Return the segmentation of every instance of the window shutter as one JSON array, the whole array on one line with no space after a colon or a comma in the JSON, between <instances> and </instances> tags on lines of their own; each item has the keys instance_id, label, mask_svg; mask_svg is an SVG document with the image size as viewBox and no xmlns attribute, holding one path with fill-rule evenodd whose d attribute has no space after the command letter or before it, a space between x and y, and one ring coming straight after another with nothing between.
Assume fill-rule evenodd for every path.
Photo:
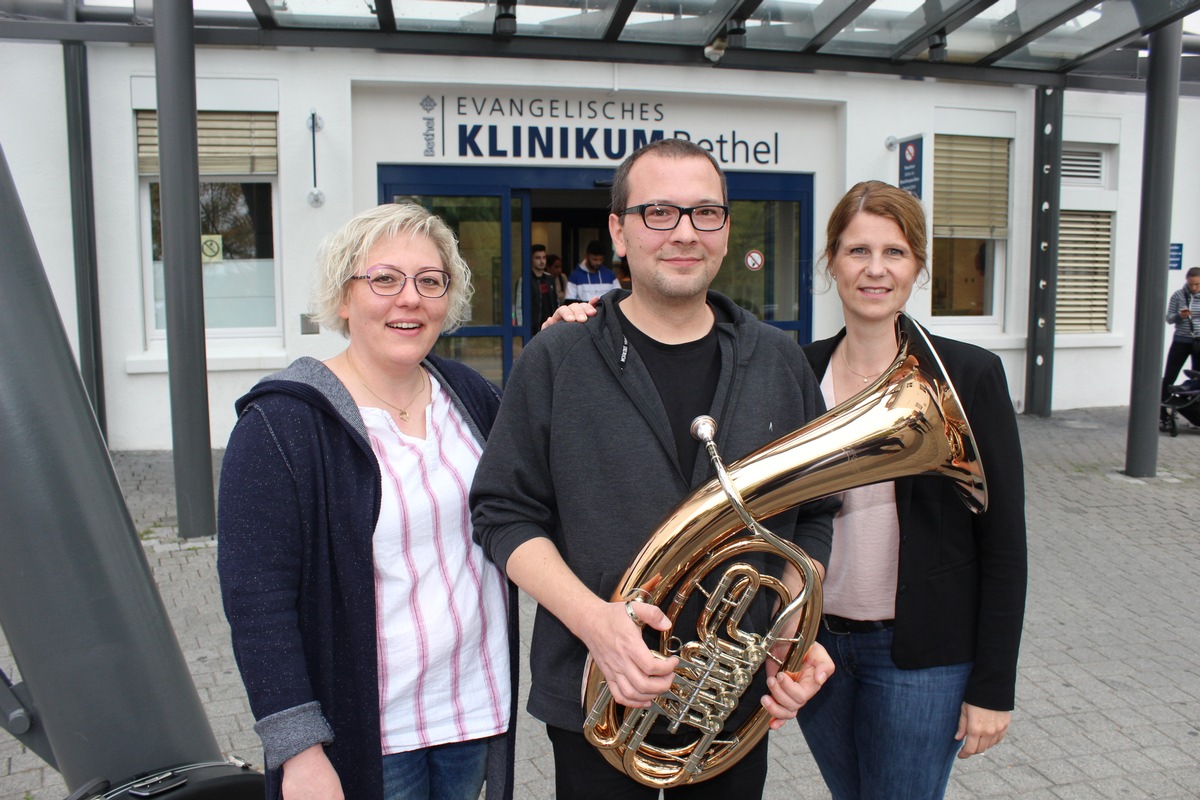
<instances>
[{"instance_id":1,"label":"window shutter","mask_svg":"<svg viewBox=\"0 0 1200 800\"><path fill-rule=\"evenodd\" d=\"M933 231L935 237L975 238L993 239L1006 238L1008 233L1009 177L1009 139L1000 138L946 135L935 135Z\"/></svg>"},{"instance_id":2,"label":"window shutter","mask_svg":"<svg viewBox=\"0 0 1200 800\"><path fill-rule=\"evenodd\" d=\"M1072 150L1064 149L1062 154L1061 169L1063 183L1077 184L1093 186L1103 186L1103 153L1095 150Z\"/></svg>"},{"instance_id":3,"label":"window shutter","mask_svg":"<svg viewBox=\"0 0 1200 800\"><path fill-rule=\"evenodd\" d=\"M1057 332L1105 332L1109 330L1110 285L1113 217L1113 212L1077 211L1060 211L1055 325Z\"/></svg>"},{"instance_id":4,"label":"window shutter","mask_svg":"<svg viewBox=\"0 0 1200 800\"><path fill-rule=\"evenodd\" d=\"M277 115L273 113L209 112L198 112L198 142L199 174L204 175L263 175L277 173ZM156 111L139 110L137 116L138 169L140 175L157 175L160 171Z\"/></svg>"}]
</instances>

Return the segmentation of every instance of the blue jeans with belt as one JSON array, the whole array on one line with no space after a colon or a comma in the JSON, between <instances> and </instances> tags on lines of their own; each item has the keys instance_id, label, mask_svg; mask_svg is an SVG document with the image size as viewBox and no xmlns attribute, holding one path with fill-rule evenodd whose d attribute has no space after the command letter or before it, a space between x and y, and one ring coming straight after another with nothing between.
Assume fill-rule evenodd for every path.
<instances>
[{"instance_id":1,"label":"blue jeans with belt","mask_svg":"<svg viewBox=\"0 0 1200 800\"><path fill-rule=\"evenodd\" d=\"M478 800L485 779L488 745L488 738L441 745L383 756L384 800Z\"/></svg>"},{"instance_id":2,"label":"blue jeans with belt","mask_svg":"<svg viewBox=\"0 0 1200 800\"><path fill-rule=\"evenodd\" d=\"M870 632L832 633L824 622L817 637L835 661L836 671L817 694L799 711L798 718L803 734L834 800L929 800L943 797L960 743L955 737L971 663L912 670L899 669L891 659L892 631L888 626Z\"/></svg>"}]
</instances>

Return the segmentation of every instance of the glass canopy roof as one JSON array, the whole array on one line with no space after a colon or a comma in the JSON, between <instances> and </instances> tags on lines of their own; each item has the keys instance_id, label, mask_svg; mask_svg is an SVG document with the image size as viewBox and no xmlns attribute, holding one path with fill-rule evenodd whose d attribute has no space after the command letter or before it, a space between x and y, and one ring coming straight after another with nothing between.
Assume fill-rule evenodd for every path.
<instances>
[{"instance_id":1,"label":"glass canopy roof","mask_svg":"<svg viewBox=\"0 0 1200 800\"><path fill-rule=\"evenodd\" d=\"M305 43L450 53L702 64L706 46L710 62L737 51L731 62L740 67L895 71L912 64L945 65L1045 73L1067 73L1092 65L1088 71L1099 72L1104 56L1122 47L1137 46L1148 33L1183 17L1186 31L1200 35L1200 0L192 0L199 42L242 44L248 32L258 31L257 44ZM135 40L133 34L116 32L120 25L145 27L153 18L153 0L0 0L0 38L67 38ZM427 48L417 45L422 34L439 35ZM1191 64L1184 79L1200 80ZM381 42L380 34L391 34L395 41ZM72 37L69 30L83 30L85 35ZM804 59L789 67L788 57Z\"/></svg>"}]
</instances>

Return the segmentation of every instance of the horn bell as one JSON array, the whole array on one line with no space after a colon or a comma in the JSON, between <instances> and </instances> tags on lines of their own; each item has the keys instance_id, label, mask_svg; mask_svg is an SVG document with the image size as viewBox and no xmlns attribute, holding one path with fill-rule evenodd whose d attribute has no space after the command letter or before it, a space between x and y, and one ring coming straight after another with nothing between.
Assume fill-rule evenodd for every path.
<instances>
[{"instance_id":1,"label":"horn bell","mask_svg":"<svg viewBox=\"0 0 1200 800\"><path fill-rule=\"evenodd\" d=\"M890 368L871 385L810 423L725 467L713 442L716 423L704 417L693 422L693 435L703 441L718 475L689 494L659 525L633 560L611 597L614 602L637 600L660 606L673 625L659 634L658 653L681 658L672 687L644 710L616 705L599 668L588 658L583 686L584 734L609 763L643 785L665 788L706 780L728 769L756 746L768 729L771 717L760 705L735 731L722 729L755 674L770 659L788 672L798 671L817 634L823 604L819 574L806 553L757 523L785 510L852 488L908 476L932 474L952 478L964 503L977 514L987 509L986 481L971 428L943 366L925 332L906 313L896 315L899 350ZM804 583L795 595L781 579L760 573L736 558L752 552L776 553L794 568ZM759 590L775 593L778 608L765 635L741 630L737 622ZM703 603L694 640L682 642L673 629L679 614L695 594ZM646 741L653 727L665 725L669 732L690 731L696 738L686 745L662 748ZM709 573L721 569L713 590L704 589Z\"/></svg>"}]
</instances>

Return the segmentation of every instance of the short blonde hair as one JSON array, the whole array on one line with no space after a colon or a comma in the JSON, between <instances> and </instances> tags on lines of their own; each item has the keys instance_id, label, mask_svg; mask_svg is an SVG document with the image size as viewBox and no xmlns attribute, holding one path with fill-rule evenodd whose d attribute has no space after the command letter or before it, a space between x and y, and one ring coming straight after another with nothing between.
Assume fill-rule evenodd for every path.
<instances>
[{"instance_id":1,"label":"short blonde hair","mask_svg":"<svg viewBox=\"0 0 1200 800\"><path fill-rule=\"evenodd\" d=\"M380 242L401 237L423 236L429 239L437 249L444 268L451 276L448 293L449 308L441 333L453 332L470 318L470 300L474 290L469 267L459 251L457 238L444 221L423 207L412 203L387 203L360 213L323 240L318 250L310 313L322 326L348 336L348 322L339 316L339 312L352 278L370 251Z\"/></svg>"}]
</instances>

